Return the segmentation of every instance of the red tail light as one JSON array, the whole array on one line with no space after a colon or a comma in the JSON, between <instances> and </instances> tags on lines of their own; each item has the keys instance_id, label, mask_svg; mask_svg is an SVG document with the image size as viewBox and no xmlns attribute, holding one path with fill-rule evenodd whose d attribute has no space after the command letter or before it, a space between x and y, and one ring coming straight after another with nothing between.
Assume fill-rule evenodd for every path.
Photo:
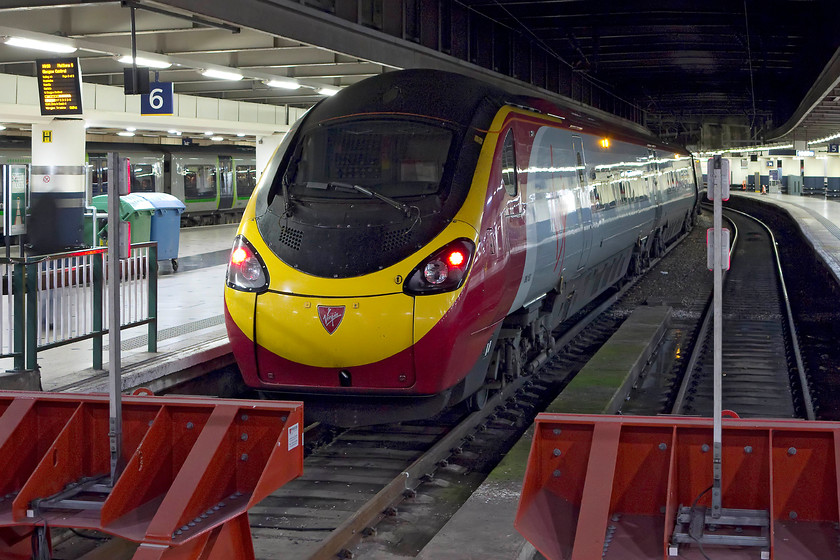
<instances>
[{"instance_id":1,"label":"red tail light","mask_svg":"<svg viewBox=\"0 0 840 560\"><path fill-rule=\"evenodd\" d=\"M262 260L248 241L241 235L236 237L231 254L227 272L227 285L234 289L250 292L261 292L268 288L268 272Z\"/></svg>"},{"instance_id":2,"label":"red tail light","mask_svg":"<svg viewBox=\"0 0 840 560\"><path fill-rule=\"evenodd\" d=\"M469 268L475 247L472 241L465 239L459 239L450 243L421 262L408 277L404 284L404 291L411 295L418 295L440 293L454 290L462 286Z\"/></svg>"}]
</instances>

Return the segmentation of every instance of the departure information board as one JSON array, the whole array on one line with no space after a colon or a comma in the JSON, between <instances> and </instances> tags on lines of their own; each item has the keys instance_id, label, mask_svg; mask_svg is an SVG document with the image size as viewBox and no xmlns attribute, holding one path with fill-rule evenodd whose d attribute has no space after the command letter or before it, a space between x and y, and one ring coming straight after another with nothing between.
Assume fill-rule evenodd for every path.
<instances>
[{"instance_id":1,"label":"departure information board","mask_svg":"<svg viewBox=\"0 0 840 560\"><path fill-rule=\"evenodd\" d=\"M41 114L45 116L50 115L82 115L81 84L81 74L78 58L59 58L57 59L39 59L35 61L38 67L38 78L40 97Z\"/></svg>"}]
</instances>

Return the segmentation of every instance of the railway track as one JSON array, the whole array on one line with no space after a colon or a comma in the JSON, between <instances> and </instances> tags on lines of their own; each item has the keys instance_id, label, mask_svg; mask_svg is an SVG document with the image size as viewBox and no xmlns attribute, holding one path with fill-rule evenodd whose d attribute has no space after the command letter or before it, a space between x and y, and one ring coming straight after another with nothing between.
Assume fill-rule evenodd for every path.
<instances>
[{"instance_id":1,"label":"railway track","mask_svg":"<svg viewBox=\"0 0 840 560\"><path fill-rule=\"evenodd\" d=\"M279 557L322 559L352 557L351 548L363 538L375 535L374 525L383 518L396 515L400 500L414 498L424 485L434 491L443 477L456 473L459 480L455 492L463 497L450 505L453 513L505 453L519 438L535 417L620 325L621 320L603 314L619 295L615 295L580 318L573 329L560 335L553 353L536 374L509 380L481 411L466 414L455 408L427 421L349 429L339 434L328 444L319 446L305 459L303 476L286 485L250 512L256 557L267 560ZM412 537L404 539L414 544L416 553L447 521L436 506L433 518L411 527Z\"/></svg>"},{"instance_id":2,"label":"railway track","mask_svg":"<svg viewBox=\"0 0 840 560\"><path fill-rule=\"evenodd\" d=\"M799 225L786 212L781 212L774 206L751 199L733 197L726 205L747 211L769 225L775 233L795 320L798 339L817 419L835 421L840 420L840 363L837 353L837 333L840 328L840 287L821 259L813 251L810 244L803 236Z\"/></svg>"},{"instance_id":3,"label":"railway track","mask_svg":"<svg viewBox=\"0 0 840 560\"><path fill-rule=\"evenodd\" d=\"M763 223L745 214L728 209L727 217L733 226L732 265L724 280L723 309L723 408L733 410L742 417L815 418L797 340L793 319L773 234ZM711 311L708 308L698 337L700 341L690 359L680 390L672 408L673 414L711 416L713 411L713 381Z\"/></svg>"}]
</instances>

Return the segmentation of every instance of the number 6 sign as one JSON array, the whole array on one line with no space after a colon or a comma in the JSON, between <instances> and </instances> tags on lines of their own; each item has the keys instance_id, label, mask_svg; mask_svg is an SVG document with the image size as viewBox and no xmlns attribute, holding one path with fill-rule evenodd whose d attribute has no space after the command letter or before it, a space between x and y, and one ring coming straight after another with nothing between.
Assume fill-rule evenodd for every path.
<instances>
[{"instance_id":1,"label":"number 6 sign","mask_svg":"<svg viewBox=\"0 0 840 560\"><path fill-rule=\"evenodd\" d=\"M141 94L141 115L173 115L173 84L169 82L152 82L150 85L150 94Z\"/></svg>"}]
</instances>

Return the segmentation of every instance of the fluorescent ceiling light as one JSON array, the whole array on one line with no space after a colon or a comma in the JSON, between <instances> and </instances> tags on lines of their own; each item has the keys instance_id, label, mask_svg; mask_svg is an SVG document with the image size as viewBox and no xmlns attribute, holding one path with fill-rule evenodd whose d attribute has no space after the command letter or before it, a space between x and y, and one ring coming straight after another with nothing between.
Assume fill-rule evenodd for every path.
<instances>
[{"instance_id":1,"label":"fluorescent ceiling light","mask_svg":"<svg viewBox=\"0 0 840 560\"><path fill-rule=\"evenodd\" d=\"M180 131L174 130L169 130L167 134L180 136L182 135L182 132Z\"/></svg>"},{"instance_id":2,"label":"fluorescent ceiling light","mask_svg":"<svg viewBox=\"0 0 840 560\"><path fill-rule=\"evenodd\" d=\"M8 45L19 47L47 51L47 52L67 54L75 52L77 48L66 43L62 43L43 41L20 37L7 37L4 42Z\"/></svg>"},{"instance_id":3,"label":"fluorescent ceiling light","mask_svg":"<svg viewBox=\"0 0 840 560\"><path fill-rule=\"evenodd\" d=\"M140 57L136 57L136 63L138 66L162 69L166 69L171 67L172 63L162 60L152 59ZM125 64L132 64L133 59L130 55L126 55L119 58L118 62Z\"/></svg>"},{"instance_id":4,"label":"fluorescent ceiling light","mask_svg":"<svg viewBox=\"0 0 840 560\"><path fill-rule=\"evenodd\" d=\"M6 127L4 125L0 125L0 131L5 130L6 130Z\"/></svg>"},{"instance_id":5,"label":"fluorescent ceiling light","mask_svg":"<svg viewBox=\"0 0 840 560\"><path fill-rule=\"evenodd\" d=\"M214 132L212 131L207 131L203 134L206 136L213 136Z\"/></svg>"},{"instance_id":6,"label":"fluorescent ceiling light","mask_svg":"<svg viewBox=\"0 0 840 560\"><path fill-rule=\"evenodd\" d=\"M126 131L131 132L133 132L137 130L136 127L126 127Z\"/></svg>"},{"instance_id":7,"label":"fluorescent ceiling light","mask_svg":"<svg viewBox=\"0 0 840 560\"><path fill-rule=\"evenodd\" d=\"M212 138L211 136L211 140L215 142L223 141L225 139L221 136L213 136Z\"/></svg>"},{"instance_id":8,"label":"fluorescent ceiling light","mask_svg":"<svg viewBox=\"0 0 840 560\"><path fill-rule=\"evenodd\" d=\"M266 85L270 87L287 89L291 90L295 90L299 88L300 84L295 81L289 80L269 80Z\"/></svg>"},{"instance_id":9,"label":"fluorescent ceiling light","mask_svg":"<svg viewBox=\"0 0 840 560\"><path fill-rule=\"evenodd\" d=\"M243 137L247 135L244 133L237 133L237 137Z\"/></svg>"},{"instance_id":10,"label":"fluorescent ceiling light","mask_svg":"<svg viewBox=\"0 0 840 560\"><path fill-rule=\"evenodd\" d=\"M201 74L207 77L219 79L224 80L239 80L243 79L243 75L232 71L224 71L211 69L201 70Z\"/></svg>"},{"instance_id":11,"label":"fluorescent ceiling light","mask_svg":"<svg viewBox=\"0 0 840 560\"><path fill-rule=\"evenodd\" d=\"M118 137L119 136L126 137L131 137L135 136L135 133L134 132L126 131L119 131L121 132L117 132Z\"/></svg>"},{"instance_id":12,"label":"fluorescent ceiling light","mask_svg":"<svg viewBox=\"0 0 840 560\"><path fill-rule=\"evenodd\" d=\"M329 96L335 95L339 90L334 88L326 87L322 88L317 91L322 95Z\"/></svg>"}]
</instances>

